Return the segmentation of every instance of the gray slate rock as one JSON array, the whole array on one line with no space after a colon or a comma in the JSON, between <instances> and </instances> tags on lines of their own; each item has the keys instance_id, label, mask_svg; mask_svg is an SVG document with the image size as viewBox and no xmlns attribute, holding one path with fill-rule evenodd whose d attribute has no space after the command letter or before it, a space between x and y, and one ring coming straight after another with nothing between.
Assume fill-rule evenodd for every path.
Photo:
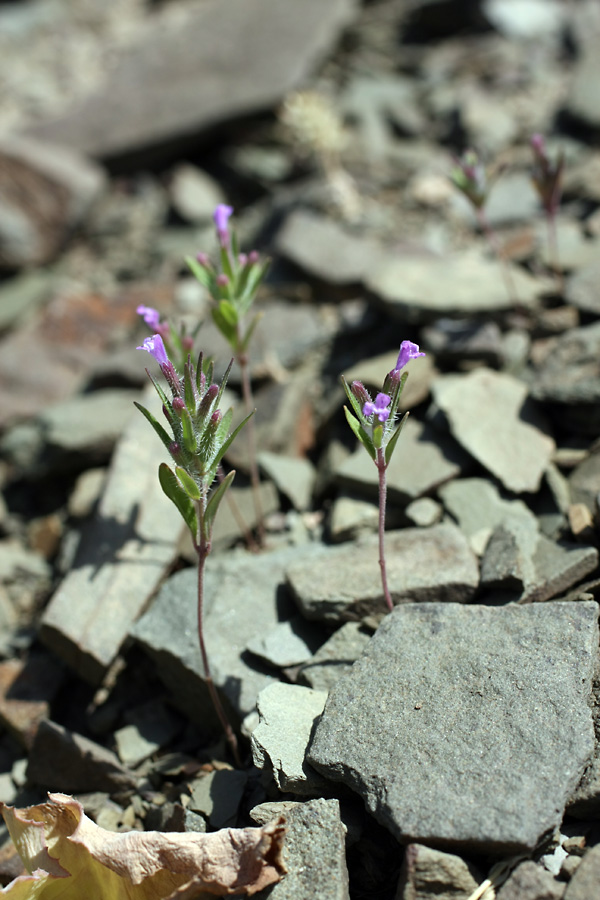
<instances>
[{"instance_id":1,"label":"gray slate rock","mask_svg":"<svg viewBox=\"0 0 600 900\"><path fill-rule=\"evenodd\" d=\"M549 408L556 414L563 428L585 434L596 434L600 426L600 321L568 331L562 335L534 374L531 383L531 394L534 399L553 405Z\"/></svg>"},{"instance_id":2,"label":"gray slate rock","mask_svg":"<svg viewBox=\"0 0 600 900\"><path fill-rule=\"evenodd\" d=\"M428 527L441 521L443 514L443 509L439 503L429 497L422 497L410 503L405 509L405 513L410 522L419 527Z\"/></svg>"},{"instance_id":3,"label":"gray slate rock","mask_svg":"<svg viewBox=\"0 0 600 900\"><path fill-rule=\"evenodd\" d=\"M387 470L388 501L405 506L411 501L433 490L461 474L468 463L468 457L451 438L438 432L430 425L409 417L404 428ZM374 498L378 498L378 477L377 468L362 446L358 445L354 453L339 466L336 473L338 481L346 487Z\"/></svg>"},{"instance_id":4,"label":"gray slate rock","mask_svg":"<svg viewBox=\"0 0 600 900\"><path fill-rule=\"evenodd\" d=\"M304 511L309 508L311 501L316 475L314 467L307 458L283 456L265 451L258 453L258 463L264 471L274 482L277 487L292 503L296 510Z\"/></svg>"},{"instance_id":5,"label":"gray slate rock","mask_svg":"<svg viewBox=\"0 0 600 900\"><path fill-rule=\"evenodd\" d=\"M506 499L500 495L498 488L491 482L480 478L465 478L454 480L438 489L438 493L446 509L457 521L463 533L467 536L472 547L478 555L482 555L493 531L503 523L514 519L526 528L535 529L537 525L536 517L523 501Z\"/></svg>"},{"instance_id":6,"label":"gray slate rock","mask_svg":"<svg viewBox=\"0 0 600 900\"><path fill-rule=\"evenodd\" d=\"M497 900L561 900L565 890L565 885L554 878L552 874L539 865L530 860L526 860L517 867L497 893Z\"/></svg>"},{"instance_id":7,"label":"gray slate rock","mask_svg":"<svg viewBox=\"0 0 600 900\"><path fill-rule=\"evenodd\" d=\"M506 521L496 528L488 543L482 560L481 571L481 588L500 588L520 592L535 579L533 557L538 544L539 534L537 523L513 518Z\"/></svg>"},{"instance_id":8,"label":"gray slate rock","mask_svg":"<svg viewBox=\"0 0 600 900\"><path fill-rule=\"evenodd\" d=\"M302 616L298 615L288 620L278 623L265 633L254 637L247 643L247 649L252 653L271 665L281 668L295 666L307 661L323 642L324 636L320 628L307 621Z\"/></svg>"},{"instance_id":9,"label":"gray slate rock","mask_svg":"<svg viewBox=\"0 0 600 900\"><path fill-rule=\"evenodd\" d=\"M568 799L593 753L594 738L589 701L598 648L597 603L583 602L493 608L452 604L413 604L400 607L384 619L364 655L332 689L306 759L325 776L348 785L362 796L370 812L400 840L496 853L530 852L542 837L557 828Z\"/></svg>"},{"instance_id":10,"label":"gray slate rock","mask_svg":"<svg viewBox=\"0 0 600 900\"><path fill-rule=\"evenodd\" d=\"M144 609L177 554L177 542L183 526L178 511L164 495L156 476L157 467L168 455L142 415L132 409L132 416L113 457L105 488L97 513L83 533L74 564L52 597L42 616L40 638L85 679L93 683L98 683L119 652L133 624ZM151 385L143 397L144 405L159 418L161 406Z\"/></svg>"},{"instance_id":11,"label":"gray slate rock","mask_svg":"<svg viewBox=\"0 0 600 900\"><path fill-rule=\"evenodd\" d=\"M357 537L362 533L372 533L378 530L379 510L376 503L358 497L342 495L337 497L333 503L329 525L330 539L335 542L349 540Z\"/></svg>"},{"instance_id":12,"label":"gray slate rock","mask_svg":"<svg viewBox=\"0 0 600 900\"><path fill-rule=\"evenodd\" d=\"M40 122L28 130L39 141L55 140L97 156L112 156L135 151L160 142L187 139L233 118L269 109L301 83L326 54L353 17L356 8L353 0L333 0L325 5L319 0L306 0L299 6L274 0L225 0L182 8L180 17L166 26L160 17L148 22L143 39L117 54L103 81L89 97L81 98L64 116Z\"/></svg>"},{"instance_id":13,"label":"gray slate rock","mask_svg":"<svg viewBox=\"0 0 600 900\"><path fill-rule=\"evenodd\" d=\"M176 167L169 187L171 202L175 210L185 221L195 225L212 225L212 216L217 205L225 202L226 198L218 183L207 173L201 169L188 163L182 163Z\"/></svg>"},{"instance_id":14,"label":"gray slate rock","mask_svg":"<svg viewBox=\"0 0 600 900\"><path fill-rule=\"evenodd\" d=\"M260 720L251 735L253 762L263 773L263 780L267 783L272 779L281 791L304 795L317 795L326 785L325 779L305 763L305 754L316 720L321 715L328 693L301 686L275 682L260 691L257 703Z\"/></svg>"},{"instance_id":15,"label":"gray slate rock","mask_svg":"<svg viewBox=\"0 0 600 900\"><path fill-rule=\"evenodd\" d=\"M255 900L338 900L350 900L345 850L345 828L340 819L339 801L319 798L302 803L266 803L254 808L250 815L259 826L284 813L288 830L283 848L283 857L288 873L279 883L254 895Z\"/></svg>"},{"instance_id":16,"label":"gray slate rock","mask_svg":"<svg viewBox=\"0 0 600 900\"><path fill-rule=\"evenodd\" d=\"M354 663L362 654L369 644L372 635L358 622L347 622L337 630L309 661L300 667L298 674L298 683L303 684L320 691L329 692L335 683L348 672Z\"/></svg>"},{"instance_id":17,"label":"gray slate rock","mask_svg":"<svg viewBox=\"0 0 600 900\"><path fill-rule=\"evenodd\" d=\"M373 239L352 233L333 220L305 210L297 210L287 217L276 238L276 248L279 253L289 259L308 273L332 284L349 284L362 281L383 257L384 249Z\"/></svg>"},{"instance_id":18,"label":"gray slate rock","mask_svg":"<svg viewBox=\"0 0 600 900\"><path fill-rule=\"evenodd\" d=\"M293 616L296 611L293 602L281 595L285 571L294 560L305 559L306 566L318 551L310 544L301 548L293 547L256 556L244 553L232 554L225 558L208 558L205 575L205 639L214 681L237 716L242 717L254 709L259 692L273 680L273 670L245 652L248 642L265 634L280 621ZM178 572L164 584L152 606L133 628L131 634L157 663L158 674L171 691L178 706L195 721L207 728L219 728L202 676L202 667L197 635L197 598L196 573L194 568Z\"/></svg>"},{"instance_id":19,"label":"gray slate rock","mask_svg":"<svg viewBox=\"0 0 600 900\"><path fill-rule=\"evenodd\" d=\"M70 731L50 720L43 720L38 729L30 752L27 776L29 781L54 791L69 793L97 791L113 792L130 789L136 786L137 780L132 772L122 765L115 754L85 737Z\"/></svg>"},{"instance_id":20,"label":"gray slate rock","mask_svg":"<svg viewBox=\"0 0 600 900\"><path fill-rule=\"evenodd\" d=\"M424 601L469 602L480 581L476 559L460 530L450 522L426 529L408 528L386 533L387 576L393 603ZM304 615L309 619L334 621L359 619L363 616L384 611L385 606L378 566L378 539L374 535L361 542L325 549L314 560L292 564L286 571L287 580Z\"/></svg>"},{"instance_id":21,"label":"gray slate rock","mask_svg":"<svg viewBox=\"0 0 600 900\"><path fill-rule=\"evenodd\" d=\"M407 256L403 258L393 257L370 271L365 285L378 296L389 314L410 321L418 321L440 315L461 313L472 314L511 309L515 300L508 295L497 262L475 253L465 253L455 257L423 257ZM511 274L520 305L533 306L541 289L539 282L515 267L511 267ZM482 284L486 286L485 290L480 289Z\"/></svg>"},{"instance_id":22,"label":"gray slate rock","mask_svg":"<svg viewBox=\"0 0 600 900\"><path fill-rule=\"evenodd\" d=\"M568 885L564 894L564 900L589 900L597 896L600 882L600 845L596 845L588 850L585 854L582 861Z\"/></svg>"},{"instance_id":23,"label":"gray slate rock","mask_svg":"<svg viewBox=\"0 0 600 900\"><path fill-rule=\"evenodd\" d=\"M205 817L212 829L235 826L237 821L237 814L248 779L248 775L245 771L226 769L221 769L204 774L194 780L191 786L191 798L188 809Z\"/></svg>"},{"instance_id":24,"label":"gray slate rock","mask_svg":"<svg viewBox=\"0 0 600 900\"><path fill-rule=\"evenodd\" d=\"M516 493L535 492L539 489L543 474L555 447L554 440L544 432L544 423L541 416L527 399L527 386L509 375L481 368L466 375L449 375L437 379L433 386L434 399L447 417L452 433L459 443L509 490Z\"/></svg>"},{"instance_id":25,"label":"gray slate rock","mask_svg":"<svg viewBox=\"0 0 600 900\"><path fill-rule=\"evenodd\" d=\"M477 870L458 856L440 851L420 844L409 844L406 849L395 900L467 900L483 879Z\"/></svg>"}]
</instances>

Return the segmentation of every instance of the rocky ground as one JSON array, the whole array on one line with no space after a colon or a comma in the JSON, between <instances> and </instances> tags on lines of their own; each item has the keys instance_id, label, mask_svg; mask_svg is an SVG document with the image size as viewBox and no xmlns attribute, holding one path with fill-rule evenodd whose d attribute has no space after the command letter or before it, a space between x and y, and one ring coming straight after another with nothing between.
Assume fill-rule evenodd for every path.
<instances>
[{"instance_id":1,"label":"rocky ground","mask_svg":"<svg viewBox=\"0 0 600 900\"><path fill-rule=\"evenodd\" d=\"M594 0L225 0L87 1L0 3L0 801L19 807L39 802L48 790L77 795L91 819L111 830L211 831L287 817L286 878L257 897L469 900L594 900L600 893L600 780L598 647L600 435L600 11ZM210 300L186 270L184 256L216 251L211 215L218 202L232 203L242 246L272 256L252 358L267 540L264 552L251 554L228 507L221 510L207 573L206 639L218 687L241 736L245 767L235 769L211 709L197 645L193 551L155 476L163 448L131 403L155 404L137 347L147 332L135 312L142 303L179 322L203 320L198 343L223 369L230 356L210 317ZM428 355L412 362L403 404L411 413L389 470L388 551L394 612L386 614L377 563L377 472L345 424L340 374L378 390L404 339L417 342ZM480 151L494 177L487 212L508 265L509 284L467 202L448 181L454 157L470 146ZM564 193L557 220L559 271L554 271L543 211L531 181L531 134L545 134L550 155L565 154ZM254 523L245 446L240 440L226 459L238 471L233 492L245 517ZM24 870L3 830L0 871L3 885ZM230 402L241 412L239 374L233 369ZM475 894L490 874L496 888Z\"/></svg>"}]
</instances>

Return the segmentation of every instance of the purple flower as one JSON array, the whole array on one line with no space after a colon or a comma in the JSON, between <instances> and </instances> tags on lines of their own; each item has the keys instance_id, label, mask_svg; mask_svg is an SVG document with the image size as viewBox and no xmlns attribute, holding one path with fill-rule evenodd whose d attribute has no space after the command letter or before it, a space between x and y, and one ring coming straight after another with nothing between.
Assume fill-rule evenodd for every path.
<instances>
[{"instance_id":1,"label":"purple flower","mask_svg":"<svg viewBox=\"0 0 600 900\"><path fill-rule=\"evenodd\" d=\"M146 324L153 329L157 329L160 322L160 314L156 309L143 305L139 305L136 310L137 314L141 316Z\"/></svg>"},{"instance_id":2,"label":"purple flower","mask_svg":"<svg viewBox=\"0 0 600 900\"><path fill-rule=\"evenodd\" d=\"M390 412L388 408L392 398L388 395L383 393L378 393L374 402L369 401L364 404L363 409L363 415L369 417L375 414L381 423L385 422L388 418Z\"/></svg>"},{"instance_id":3,"label":"purple flower","mask_svg":"<svg viewBox=\"0 0 600 900\"><path fill-rule=\"evenodd\" d=\"M412 359L425 356L425 353L419 351L419 346L411 341L403 341L401 344L399 353L396 365L391 375L396 377L401 369Z\"/></svg>"},{"instance_id":4,"label":"purple flower","mask_svg":"<svg viewBox=\"0 0 600 900\"><path fill-rule=\"evenodd\" d=\"M159 334L155 334L151 337L148 337L144 340L143 345L137 347L136 349L141 349L145 350L151 354L159 364L162 367L170 365L162 338Z\"/></svg>"},{"instance_id":5,"label":"purple flower","mask_svg":"<svg viewBox=\"0 0 600 900\"><path fill-rule=\"evenodd\" d=\"M229 238L228 221L233 212L233 208L225 204L220 204L216 207L213 218L217 231L219 242L221 247L226 249L229 245Z\"/></svg>"}]
</instances>

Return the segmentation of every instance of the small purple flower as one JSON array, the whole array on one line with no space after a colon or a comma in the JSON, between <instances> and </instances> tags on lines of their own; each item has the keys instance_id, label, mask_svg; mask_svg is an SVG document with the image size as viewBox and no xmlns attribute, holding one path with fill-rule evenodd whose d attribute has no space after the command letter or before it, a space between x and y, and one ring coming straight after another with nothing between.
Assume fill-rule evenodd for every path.
<instances>
[{"instance_id":1,"label":"small purple flower","mask_svg":"<svg viewBox=\"0 0 600 900\"><path fill-rule=\"evenodd\" d=\"M225 204L220 204L216 207L213 218L217 231L220 246L226 250L229 246L229 238L228 221L233 212L233 208Z\"/></svg>"},{"instance_id":2,"label":"small purple flower","mask_svg":"<svg viewBox=\"0 0 600 900\"><path fill-rule=\"evenodd\" d=\"M388 418L390 412L388 408L392 398L388 395L383 393L378 393L374 402L369 401L363 405L363 413L367 418L375 414L381 423L385 422Z\"/></svg>"},{"instance_id":3,"label":"small purple flower","mask_svg":"<svg viewBox=\"0 0 600 900\"><path fill-rule=\"evenodd\" d=\"M411 341L403 341L401 344L399 353L396 365L391 375L397 377L400 370L412 359L425 356L425 353L419 351L419 346Z\"/></svg>"},{"instance_id":4,"label":"small purple flower","mask_svg":"<svg viewBox=\"0 0 600 900\"><path fill-rule=\"evenodd\" d=\"M159 334L155 334L151 337L147 337L142 344L135 349L144 349L152 355L161 367L168 366L170 365L162 338Z\"/></svg>"},{"instance_id":5,"label":"small purple flower","mask_svg":"<svg viewBox=\"0 0 600 900\"><path fill-rule=\"evenodd\" d=\"M143 305L139 305L136 310L137 314L141 316L146 324L153 329L157 329L160 323L160 314L156 309Z\"/></svg>"}]
</instances>

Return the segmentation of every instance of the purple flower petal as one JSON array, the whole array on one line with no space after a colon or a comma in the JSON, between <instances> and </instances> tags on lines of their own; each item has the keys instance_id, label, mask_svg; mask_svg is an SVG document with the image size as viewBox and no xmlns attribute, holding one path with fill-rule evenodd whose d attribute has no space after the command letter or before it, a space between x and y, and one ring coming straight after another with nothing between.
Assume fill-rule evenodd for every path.
<instances>
[{"instance_id":1,"label":"purple flower petal","mask_svg":"<svg viewBox=\"0 0 600 900\"><path fill-rule=\"evenodd\" d=\"M419 351L419 346L411 341L403 341L401 344L396 366L392 373L396 374L412 359L425 356L425 353Z\"/></svg>"},{"instance_id":2,"label":"purple flower petal","mask_svg":"<svg viewBox=\"0 0 600 900\"><path fill-rule=\"evenodd\" d=\"M152 329L156 329L160 322L160 314L156 309L143 305L139 305L136 310L137 314L141 316L146 324Z\"/></svg>"},{"instance_id":3,"label":"purple flower petal","mask_svg":"<svg viewBox=\"0 0 600 900\"><path fill-rule=\"evenodd\" d=\"M151 337L148 337L144 340L143 345L137 347L136 349L141 349L145 350L151 354L159 364L161 367L170 365L169 362L163 340L159 334L156 334Z\"/></svg>"},{"instance_id":4,"label":"purple flower petal","mask_svg":"<svg viewBox=\"0 0 600 900\"><path fill-rule=\"evenodd\" d=\"M233 212L233 208L225 204L219 204L216 208L213 217L221 247L228 247L229 241L228 221Z\"/></svg>"},{"instance_id":5,"label":"purple flower petal","mask_svg":"<svg viewBox=\"0 0 600 900\"><path fill-rule=\"evenodd\" d=\"M379 421L383 423L388 419L390 412L388 408L391 401L391 397L383 393L378 393L374 402L369 401L363 405L363 414L367 417L374 415L376 415Z\"/></svg>"}]
</instances>

